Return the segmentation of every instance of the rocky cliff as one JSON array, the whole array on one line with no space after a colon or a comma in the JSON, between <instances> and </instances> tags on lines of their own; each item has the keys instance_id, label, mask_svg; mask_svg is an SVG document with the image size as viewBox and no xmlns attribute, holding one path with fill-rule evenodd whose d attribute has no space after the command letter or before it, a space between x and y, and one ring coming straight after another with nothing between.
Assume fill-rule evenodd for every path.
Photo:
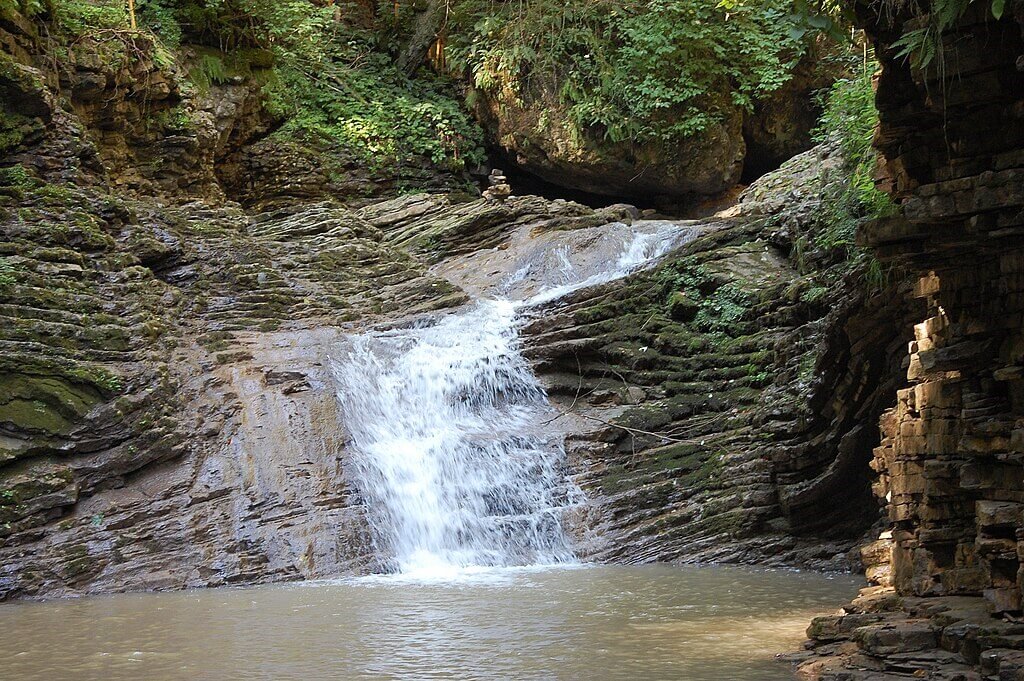
<instances>
[{"instance_id":1,"label":"rocky cliff","mask_svg":"<svg viewBox=\"0 0 1024 681\"><path fill-rule=\"evenodd\" d=\"M569 202L522 196L500 201L420 194L398 196L400 184L335 151L278 136L251 72L193 90L182 75L198 52L170 65L136 32L106 42L78 42L55 69L36 23L6 17L2 22L0 217L0 345L0 598L244 583L350 574L376 568L361 496L346 468L346 439L327 365L342 335L378 324L396 324L465 303L473 287L454 273L543 235L636 220L637 209L620 205L597 210ZM559 410L573 475L590 499L572 522L582 556L620 562L712 560L843 569L863 561L876 582L895 577L902 594L981 593L1013 612L1017 568L1006 548L1013 522L1014 299L1011 287L1015 156L987 156L946 176L903 137L944 124L927 89L890 58L882 80L883 146L909 219L879 222L866 231L881 258L925 275L916 288L834 237L828 204L849 173L834 142L800 155L750 187L733 210L690 225L697 237L653 270L587 289L534 310L523 330L524 345ZM996 83L1008 79L988 129L1012 136L1010 94L1018 83L1000 58ZM461 174L427 165L415 183L439 191L463 185ZM994 308L968 308L980 290ZM888 502L894 528L884 528L880 513ZM985 130L965 116L963 135ZM987 162L1006 172L977 175ZM864 552L852 549L883 535Z\"/></svg>"},{"instance_id":2,"label":"rocky cliff","mask_svg":"<svg viewBox=\"0 0 1024 681\"><path fill-rule=\"evenodd\" d=\"M825 226L820 209L829 184L844 181L843 166L833 147L824 146L797 157L749 189L732 213L702 227L703 233L658 268L618 284L586 290L546 311L526 328L529 348L560 407L586 424L569 436L569 453L592 500L584 553L595 559L620 562L673 561L718 561L847 569L859 560L846 553L877 520L879 505L871 499L868 451L879 442L876 430L868 426L892 401L908 315L900 283L866 285L864 266L819 252L813 265L810 245Z\"/></svg>"},{"instance_id":3,"label":"rocky cliff","mask_svg":"<svg viewBox=\"0 0 1024 681\"><path fill-rule=\"evenodd\" d=\"M848 68L835 42L819 31L823 23L807 24L790 3L769 1L756 3L652 2L604 2L534 0L519 4L465 1L448 5L446 13L425 8L418 21L427 23L435 16L438 44L447 44L451 58L440 63L469 85L467 99L496 153L507 163L560 187L654 205L676 207L723 195L741 181L755 178L812 146L811 132L821 113L819 93ZM435 8L445 3L429 2L422 7Z\"/></svg>"},{"instance_id":4,"label":"rocky cliff","mask_svg":"<svg viewBox=\"0 0 1024 681\"><path fill-rule=\"evenodd\" d=\"M722 112L707 128L683 141L667 144L659 141L609 140L599 126L580 132L559 95L565 85L553 76L532 78L525 94L506 87L498 92L474 91L477 116L493 144L511 164L558 186L630 200L657 201L668 206L719 196L736 186L743 177L756 177L812 146L810 133L820 113L813 94L828 87L836 76L836 70L823 69L808 59L783 88L750 111L729 104L725 86L709 107Z\"/></svg>"},{"instance_id":5,"label":"rocky cliff","mask_svg":"<svg viewBox=\"0 0 1024 681\"><path fill-rule=\"evenodd\" d=\"M901 371L910 385L896 392L896 406L881 417L882 443L874 452L875 494L886 503L888 525L877 541L864 548L875 586L837 617L816 621L809 631L820 658L802 667L805 678L840 679L925 677L938 679L1021 678L1023 671L1021 612L1024 467L1022 443L1022 301L1024 149L1021 97L1024 92L1022 21L1019 4L1010 3L1001 19L994 19L988 3L973 3L937 40L939 58L919 69L899 54L898 40L908 32L935 25L938 19L928 14L938 3L925 3L920 13L909 6L880 11L873 5L857 5L883 66L876 91L881 123L875 142L885 157L888 180L902 207L902 216L866 225L861 238L884 260L905 267L915 279L912 295L919 305L911 342L904 348Z\"/></svg>"},{"instance_id":6,"label":"rocky cliff","mask_svg":"<svg viewBox=\"0 0 1024 681\"><path fill-rule=\"evenodd\" d=\"M0 171L0 292L3 396L0 400L0 591L5 597L262 581L355 571L373 561L338 456L342 437L325 368L326 348L357 319L364 322L455 305L466 297L409 255L388 245L381 231L357 214L334 203L293 203L310 195L322 200L334 185L317 181L331 157L314 169L292 163L289 184L264 188L254 171L243 189L231 181L272 123L253 78L234 77L200 92L185 76L189 54L172 64L142 32L111 31L60 46L44 24L5 11L0 24L3 158ZM256 215L225 199L227 193L259 205L293 202L290 209ZM355 197L382 191L360 186Z\"/></svg>"},{"instance_id":7,"label":"rocky cliff","mask_svg":"<svg viewBox=\"0 0 1024 681\"><path fill-rule=\"evenodd\" d=\"M5 176L3 309L10 322L4 329L3 482L2 594L6 597L245 583L357 573L376 567L359 492L346 472L345 437L327 365L343 333L461 304L468 296L441 276L446 263L509 246L512 235L588 228L637 217L635 209L620 205L601 210L533 197L459 203L422 194L354 208L320 202L260 213L195 201L172 205L99 186L49 182L13 165ZM826 148L804 155L751 190L736 214L701 224L703 234L658 270L592 290L542 310L525 330L531 356L566 416L572 471L591 499L574 523L583 555L603 561L708 560L845 567L848 551L877 519L864 453L877 443L875 431L857 425L881 412L894 386L883 383L905 343L898 286L860 294L864 273L841 257L802 254L794 244L812 241L823 184L838 178L835 152ZM46 160L42 146L25 157Z\"/></svg>"},{"instance_id":8,"label":"rocky cliff","mask_svg":"<svg viewBox=\"0 0 1024 681\"><path fill-rule=\"evenodd\" d=\"M586 229L638 217L628 205L599 210L535 197L467 201L423 194L384 200L398 187L339 154L269 133L275 125L251 71L197 88L185 75L201 63L202 49L188 48L171 64L141 32L75 40L57 65L38 23L7 14L2 23L3 146L0 311L3 315L0 413L0 598L260 582L356 573L375 568L360 493L347 473L344 432L327 366L340 337L349 332L459 305L469 296L449 280L451 263L512 247L513 236ZM841 250L818 248L819 209L829 186L845 181L834 146L801 156L751 189L734 213L700 224L699 236L660 268L538 309L524 332L529 352L564 417L559 424L569 441L570 470L591 498L574 523L582 555L607 561L704 560L846 567L849 550L877 520L865 453L879 442L875 429L863 427L888 406L905 323L899 284L864 285L866 270ZM423 188L450 189L462 180L428 166L415 181Z\"/></svg>"}]
</instances>

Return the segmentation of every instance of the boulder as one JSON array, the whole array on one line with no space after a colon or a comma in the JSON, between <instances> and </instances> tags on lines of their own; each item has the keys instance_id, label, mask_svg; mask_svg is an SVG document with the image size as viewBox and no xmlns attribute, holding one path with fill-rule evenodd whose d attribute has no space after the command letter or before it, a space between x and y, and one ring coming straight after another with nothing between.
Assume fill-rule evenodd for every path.
<instances>
[{"instance_id":1,"label":"boulder","mask_svg":"<svg viewBox=\"0 0 1024 681\"><path fill-rule=\"evenodd\" d=\"M839 74L837 67L824 67L816 50L797 65L792 78L775 93L757 103L750 112L732 102L729 92L710 93L708 106L719 113L704 131L678 143L609 140L599 125L578 131L559 96L562 84L557 77L533 74L525 93L506 87L493 91L475 90L476 114L493 144L521 169L559 186L596 194L639 199L663 198L671 202L691 201L720 195L743 180L755 179L812 146L811 132L821 112L814 93L828 86Z\"/></svg>"},{"instance_id":2,"label":"boulder","mask_svg":"<svg viewBox=\"0 0 1024 681\"><path fill-rule=\"evenodd\" d=\"M722 98L722 116L701 134L681 144L607 140L602 129L590 128L579 134L559 98L560 83L554 78L535 77L525 95L505 88L496 92L475 91L476 114L492 142L518 167L556 185L596 194L647 199L661 197L678 200L718 195L735 185L741 178L746 149L743 137L743 113Z\"/></svg>"}]
</instances>

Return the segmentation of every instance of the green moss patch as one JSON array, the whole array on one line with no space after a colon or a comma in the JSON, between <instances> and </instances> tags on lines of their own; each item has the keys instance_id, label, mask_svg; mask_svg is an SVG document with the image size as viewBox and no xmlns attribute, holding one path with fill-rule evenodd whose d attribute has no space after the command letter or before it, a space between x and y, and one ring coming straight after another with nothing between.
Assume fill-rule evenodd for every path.
<instances>
[{"instance_id":1,"label":"green moss patch","mask_svg":"<svg viewBox=\"0 0 1024 681\"><path fill-rule=\"evenodd\" d=\"M59 377L4 373L0 377L0 422L19 430L40 434L51 435L66 434L78 420L103 399L100 393L92 387L79 383L73 383Z\"/></svg>"}]
</instances>

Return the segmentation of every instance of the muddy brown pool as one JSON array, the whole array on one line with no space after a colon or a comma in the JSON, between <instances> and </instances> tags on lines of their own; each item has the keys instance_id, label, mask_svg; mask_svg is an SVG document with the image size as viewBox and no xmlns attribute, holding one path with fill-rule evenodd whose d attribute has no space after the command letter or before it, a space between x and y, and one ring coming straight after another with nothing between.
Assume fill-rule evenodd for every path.
<instances>
[{"instance_id":1,"label":"muddy brown pool","mask_svg":"<svg viewBox=\"0 0 1024 681\"><path fill-rule=\"evenodd\" d=\"M153 594L116 595L39 603L16 603L0 606L0 649L4 679L124 680L247 679L397 679L656 680L660 679L761 681L792 678L788 667L773 660L774 654L798 647L811 616L832 611L855 593L859 583L854 577L718 567L591 567L486 571L437 582L384 577L335 582Z\"/></svg>"}]
</instances>

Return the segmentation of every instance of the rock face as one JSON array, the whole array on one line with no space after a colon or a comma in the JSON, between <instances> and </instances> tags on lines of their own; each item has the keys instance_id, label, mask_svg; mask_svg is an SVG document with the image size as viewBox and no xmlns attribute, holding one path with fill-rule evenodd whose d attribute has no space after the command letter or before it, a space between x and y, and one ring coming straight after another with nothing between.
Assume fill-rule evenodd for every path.
<instances>
[{"instance_id":1,"label":"rock face","mask_svg":"<svg viewBox=\"0 0 1024 681\"><path fill-rule=\"evenodd\" d=\"M361 509L340 463L345 434L339 425L327 358L335 339L358 324L442 308L463 302L466 296L427 271L424 263L387 243L381 231L349 209L319 202L257 215L225 203L222 173L231 169L230 160L267 129L255 86L243 80L212 87L203 95L185 92L180 75L158 66L152 47L141 35L77 44L54 71L35 23L5 16L0 23L0 89L2 93L0 188L0 381L6 387L0 405L0 598L254 582L356 572L373 565ZM120 49L131 50L127 59L105 59Z\"/></svg>"},{"instance_id":2,"label":"rock face","mask_svg":"<svg viewBox=\"0 0 1024 681\"><path fill-rule=\"evenodd\" d=\"M539 77L532 80L529 94L500 93L496 96L478 95L477 117L495 144L502 149L516 166L554 184L591 193L624 197L654 197L689 198L719 194L735 185L742 174L745 146L742 133L743 114L737 109L726 106L726 114L685 145L669 149L657 144L612 143L602 139L598 133L578 135L558 99L558 82L545 82Z\"/></svg>"},{"instance_id":3,"label":"rock face","mask_svg":"<svg viewBox=\"0 0 1024 681\"><path fill-rule=\"evenodd\" d=\"M0 312L8 321L0 335L0 379L6 387L0 405L0 598L248 583L359 573L377 568L360 497L346 473L346 435L339 418L329 358L341 335L386 320L397 320L461 304L468 296L427 270L426 261L498 244L515 225L599 224L618 214L533 197L457 204L426 195L407 196L354 211L324 202L256 214L196 202L167 208L152 200L117 198L94 188L47 182L6 171L1 239Z\"/></svg>"},{"instance_id":4,"label":"rock face","mask_svg":"<svg viewBox=\"0 0 1024 681\"><path fill-rule=\"evenodd\" d=\"M0 471L0 597L17 597L261 582L364 572L376 567L360 496L346 473L346 449L328 368L332 346L346 332L461 304L467 295L426 268L436 262L440 274L463 257L508 247L513 235L588 228L637 218L628 205L596 211L574 203L525 197L457 203L425 195L405 196L354 210L322 202L255 214L196 202L170 207L139 198L114 199L99 189L51 183L7 171L3 231L3 380L8 387L0 407L4 464ZM803 156L753 189L736 217L721 219L661 269L588 291L544 311L526 330L528 347L556 401L566 410L573 470L593 500L578 524L583 551L594 559L631 561L703 559L837 566L878 514L867 496L866 455L873 432L855 428L856 415L883 409L874 380L904 343L887 302L896 290L857 297L854 275L838 263L830 274L800 272L792 244L813 232L816 200L836 161L823 149ZM789 185L800 177L803 194Z\"/></svg>"},{"instance_id":5,"label":"rock face","mask_svg":"<svg viewBox=\"0 0 1024 681\"><path fill-rule=\"evenodd\" d=\"M721 194L735 186L744 176L755 178L812 146L810 132L821 112L815 104L814 92L829 86L836 74L824 71L814 59L807 58L796 68L793 78L776 93L760 102L752 112L745 112L722 95L714 108L721 113L705 130L676 145L630 141L614 142L605 138L601 130L577 131L559 99L560 82L534 74L525 93L506 90L475 93L477 116L494 145L501 149L516 166L553 184L580 191L646 201L658 198L666 203L697 200Z\"/></svg>"},{"instance_id":6,"label":"rock face","mask_svg":"<svg viewBox=\"0 0 1024 681\"><path fill-rule=\"evenodd\" d=\"M247 208L258 211L295 205L302 202L317 201L324 197L336 197L351 205L372 203L414 187L418 191L463 194L467 199L479 195L479 190L469 182L464 173L441 169L425 161L420 166L408 161L398 172L375 172L362 160L354 157L351 152L337 146L287 135L272 135L240 148L217 166L218 177L226 193Z\"/></svg>"},{"instance_id":7,"label":"rock face","mask_svg":"<svg viewBox=\"0 0 1024 681\"><path fill-rule=\"evenodd\" d=\"M62 73L48 71L28 26L3 28L4 159L0 176L0 383L0 598L250 583L357 573L377 568L360 493L352 484L329 364L340 336L379 323L396 323L464 303L474 280L492 276L490 268L466 277L468 262L497 268L503 249L569 229L586 239L611 222L621 231L639 215L625 204L594 210L575 203L509 195L505 183L487 199L466 201L419 194L372 200L381 190L322 162L317 149L268 137L254 88L232 81L198 98L144 55L115 70L85 54ZM825 147L800 157L752 187L734 214L702 225L702 235L656 270L582 292L537 311L523 332L528 351L564 417L572 472L592 500L575 521L582 554L599 561L714 560L839 567L879 514L869 490L868 452L878 443L877 430L862 427L891 405L906 315L898 285L862 293L863 272L844 258L798 245L814 242L824 187L840 177L833 152Z\"/></svg>"},{"instance_id":8,"label":"rock face","mask_svg":"<svg viewBox=\"0 0 1024 681\"><path fill-rule=\"evenodd\" d=\"M327 358L335 339L356 319L368 322L386 315L417 313L461 302L466 298L442 280L428 276L421 264L384 243L380 232L353 213L334 207L310 205L299 211L249 217L235 210L190 208L154 210L142 202L110 207L110 199L80 189L63 198L52 185L24 189L16 215L5 218L3 312L9 321L2 335L4 396L0 403L4 467L0 473L1 593L6 596L207 585L274 580L359 571L372 563L358 504L353 502L340 459L345 434L339 425ZM65 231L62 222L70 217L91 231Z\"/></svg>"},{"instance_id":9,"label":"rock face","mask_svg":"<svg viewBox=\"0 0 1024 681\"><path fill-rule=\"evenodd\" d=\"M271 122L262 109L259 88L249 81L213 86L205 93L185 92L181 73L159 64L156 45L143 34L102 39L86 36L70 45L59 64L45 52L37 24L26 22L0 22L0 42L8 50L0 54L0 87L5 93L3 126L17 127L18 134L5 135L4 164L19 163L49 181L88 184L148 196L217 200L225 197L214 168L236 149L267 131Z\"/></svg>"},{"instance_id":10,"label":"rock face","mask_svg":"<svg viewBox=\"0 0 1024 681\"><path fill-rule=\"evenodd\" d=\"M511 196L501 181L489 198L467 201L422 194L373 199L398 190L320 165L319 150L270 138L252 87L234 81L202 98L190 96L149 57L115 70L83 54L68 72L52 73L39 58L30 25L3 26L0 193L0 540L0 598L244 583L356 573L376 567L361 497L346 471L346 440L328 367L339 337L381 323L399 323L466 302L522 242L553 243L559 229L586 238L603 224L634 222L638 211L622 204L596 211L570 202ZM811 629L820 654L804 673L837 679L857 664L875 673L952 670L977 663L1011 671L1018 660L1015 622L979 618L980 612L1019 614L1024 469L1021 451L1021 204L1020 111L1020 25L969 15L951 38L978 58L961 60L957 86L945 90L893 57L894 28L875 20L870 27L883 52L880 143L907 218L870 224L863 235L880 257L913 275L867 285L867 263L819 244L828 186L844 178L834 150L827 145L801 155L750 187L735 210L691 227L700 234L654 270L586 289L536 309L522 331L525 346L562 416L571 472L591 499L574 524L583 556L604 561L721 561L842 568L858 561L881 590ZM722 148L732 174L742 142L741 121L732 121Z\"/></svg>"},{"instance_id":11,"label":"rock face","mask_svg":"<svg viewBox=\"0 0 1024 681\"><path fill-rule=\"evenodd\" d=\"M824 184L835 180L839 164L826 148L799 156L745 194L737 217L721 218L659 268L621 282L582 291L548 310L525 329L528 347L557 404L581 424L569 437L569 453L593 502L584 552L592 559L621 562L670 561L718 561L847 568L847 552L878 518L878 504L870 499L869 453L879 436L863 424L890 404L906 315L898 286L863 294L858 274L843 264L802 270L795 243L813 239Z\"/></svg>"},{"instance_id":12,"label":"rock face","mask_svg":"<svg viewBox=\"0 0 1024 681\"><path fill-rule=\"evenodd\" d=\"M811 627L809 633L826 659L805 664L804 677L822 679L890 678L880 674L913 673L931 678L1022 678L1024 664L1019 653L1024 523L1024 404L1021 399L1024 382L1022 271L1024 264L1024 133L1020 98L1024 89L1022 24L1019 4L1011 7L1000 21L992 18L986 3L974 3L940 42L947 53L944 71L912 69L892 45L904 31L925 25L929 18L901 14L877 16L867 4L857 7L883 64L876 97L882 123L875 142L884 155L893 192L902 204L904 217L869 224L861 236L883 259L905 268L917 280L912 294L921 306L902 364L909 386L897 392L897 405L881 418L882 445L875 451L876 494L887 502L888 527L879 540L864 548L872 563L871 580L893 595L848 607L849 615Z\"/></svg>"}]
</instances>

